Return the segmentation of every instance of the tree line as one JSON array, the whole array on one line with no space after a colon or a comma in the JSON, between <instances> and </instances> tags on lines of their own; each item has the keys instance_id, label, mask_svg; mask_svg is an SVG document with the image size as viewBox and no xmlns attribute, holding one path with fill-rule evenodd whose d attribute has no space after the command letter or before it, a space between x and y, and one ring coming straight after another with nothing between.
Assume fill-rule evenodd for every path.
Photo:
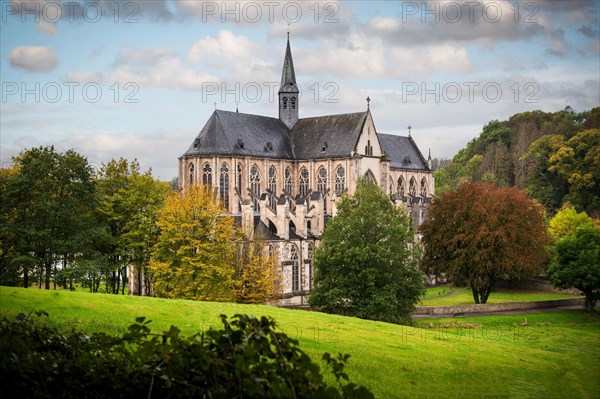
<instances>
[{"instance_id":1,"label":"tree line","mask_svg":"<svg viewBox=\"0 0 600 399\"><path fill-rule=\"evenodd\" d=\"M470 286L476 303L485 303L498 279L524 279L544 273L557 288L578 288L586 296L586 309L591 311L600 296L600 168L600 108L577 113L568 105L563 111L552 113L538 111L519 113L502 122L494 120L484 126L481 134L460 150L450 163L434 172L436 183L436 199L421 230L425 254L420 266L427 273L446 273L456 284Z\"/></svg>"},{"instance_id":2,"label":"tree line","mask_svg":"<svg viewBox=\"0 0 600 399\"><path fill-rule=\"evenodd\" d=\"M121 159L103 163L95 170L85 157L72 150L60 152L51 146L27 149L15 158L12 167L0 169L0 284L29 287L74 289L77 284L95 292L126 294L130 268L156 287L154 294L159 296L213 300L230 300L242 302L265 302L276 294L279 275L274 272L276 261L256 248L258 244L250 242L224 210L212 187L199 187L185 191L173 191L173 185L153 178L151 170L141 171L138 161ZM137 284L138 295L147 294L140 291L151 284Z\"/></svg>"},{"instance_id":3,"label":"tree line","mask_svg":"<svg viewBox=\"0 0 600 399\"><path fill-rule=\"evenodd\" d=\"M550 215L554 215L567 203L571 204L580 212L584 211L593 218L600 218L600 108L577 113L568 105L564 110L552 113L537 111L526 112L517 114L504 121L493 120L484 126L480 135L471 141L455 155L450 164L435 171L437 197L448 191L454 191L462 184L468 182L480 183L485 182L493 183L500 187L517 187L525 192L533 199L542 204Z\"/></svg>"}]
</instances>

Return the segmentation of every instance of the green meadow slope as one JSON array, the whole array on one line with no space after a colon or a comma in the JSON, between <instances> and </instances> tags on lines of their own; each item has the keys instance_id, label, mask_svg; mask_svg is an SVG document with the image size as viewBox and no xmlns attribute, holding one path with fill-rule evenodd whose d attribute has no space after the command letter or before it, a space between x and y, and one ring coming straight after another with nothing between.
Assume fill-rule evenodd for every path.
<instances>
[{"instance_id":1,"label":"green meadow slope","mask_svg":"<svg viewBox=\"0 0 600 399\"><path fill-rule=\"evenodd\" d=\"M90 332L123 333L138 315L153 320L150 326L157 332L176 324L187 335L214 326L219 327L219 315L241 313L272 316L277 321L281 329L299 340L302 348L316 360L323 352L352 354L347 370L353 382L367 386L380 398L600 398L600 315L575 311L542 313L523 316L502 316L450 319L420 320L417 328L311 312L289 310L264 306L203 302L71 292L0 287L0 315L9 316L41 309L49 312L52 320L63 328L75 327Z\"/></svg>"}]
</instances>

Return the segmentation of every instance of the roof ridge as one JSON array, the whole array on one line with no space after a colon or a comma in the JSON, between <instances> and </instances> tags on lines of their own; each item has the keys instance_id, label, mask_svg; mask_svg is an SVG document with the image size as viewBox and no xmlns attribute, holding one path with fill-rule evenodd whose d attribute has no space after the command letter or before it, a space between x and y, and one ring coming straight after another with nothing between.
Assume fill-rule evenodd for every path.
<instances>
[{"instance_id":1,"label":"roof ridge","mask_svg":"<svg viewBox=\"0 0 600 399\"><path fill-rule=\"evenodd\" d=\"M395 134L387 133L377 132L378 135L389 136L396 137L409 138L410 136L399 135Z\"/></svg>"},{"instance_id":2,"label":"roof ridge","mask_svg":"<svg viewBox=\"0 0 600 399\"><path fill-rule=\"evenodd\" d=\"M215 110L215 112L231 114L236 115L244 115L262 118L272 119L275 120L279 120L279 118L275 117L267 116L263 115L255 114L240 112L231 111L225 110Z\"/></svg>"},{"instance_id":3,"label":"roof ridge","mask_svg":"<svg viewBox=\"0 0 600 399\"><path fill-rule=\"evenodd\" d=\"M338 114L334 114L326 115L316 116L301 118L299 120L315 119L319 118L334 117L350 115L356 115L360 114L362 115L366 113L366 111L362 111L360 112L355 112Z\"/></svg>"}]
</instances>

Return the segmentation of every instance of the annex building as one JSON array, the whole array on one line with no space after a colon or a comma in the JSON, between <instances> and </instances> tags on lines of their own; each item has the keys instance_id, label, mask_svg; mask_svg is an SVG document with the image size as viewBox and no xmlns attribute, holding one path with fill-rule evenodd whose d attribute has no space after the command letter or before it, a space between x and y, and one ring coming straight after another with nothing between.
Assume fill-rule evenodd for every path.
<instances>
[{"instance_id":1,"label":"annex building","mask_svg":"<svg viewBox=\"0 0 600 399\"><path fill-rule=\"evenodd\" d=\"M364 111L346 114L299 118L300 99L288 36L278 97L278 117L272 117L219 110L215 110L186 151L179 159L179 187L184 188L194 184L207 184L216 187L224 205L245 230L268 243L270 252L277 254L282 266L283 304L303 304L312 287L314 247L318 244L327 221L336 215L336 205L344 193L353 194L359 178L372 179L386 193L397 206L405 207L415 225L420 224L434 192L434 183L429 159L425 159L412 138L386 134L377 131L369 107Z\"/></svg>"}]
</instances>

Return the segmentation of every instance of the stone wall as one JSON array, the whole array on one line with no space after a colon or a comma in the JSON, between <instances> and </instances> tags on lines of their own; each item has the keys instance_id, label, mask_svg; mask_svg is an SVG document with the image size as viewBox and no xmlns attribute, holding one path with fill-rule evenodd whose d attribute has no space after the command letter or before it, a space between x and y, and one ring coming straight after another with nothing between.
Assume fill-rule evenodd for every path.
<instances>
[{"instance_id":1,"label":"stone wall","mask_svg":"<svg viewBox=\"0 0 600 399\"><path fill-rule=\"evenodd\" d=\"M548 308L564 306L570 306L583 305L586 299L582 297L580 298L573 298L553 300L529 302L516 302L493 304L477 304L446 306L417 306L413 315L452 315L470 313L479 313L518 310Z\"/></svg>"},{"instance_id":2,"label":"stone wall","mask_svg":"<svg viewBox=\"0 0 600 399\"><path fill-rule=\"evenodd\" d=\"M561 289L554 287L546 277L541 276L532 279L524 280L501 280L496 283L495 287L501 287L515 289L537 290L541 291L557 293L575 294L576 295L580 293L580 291L576 289Z\"/></svg>"}]
</instances>

